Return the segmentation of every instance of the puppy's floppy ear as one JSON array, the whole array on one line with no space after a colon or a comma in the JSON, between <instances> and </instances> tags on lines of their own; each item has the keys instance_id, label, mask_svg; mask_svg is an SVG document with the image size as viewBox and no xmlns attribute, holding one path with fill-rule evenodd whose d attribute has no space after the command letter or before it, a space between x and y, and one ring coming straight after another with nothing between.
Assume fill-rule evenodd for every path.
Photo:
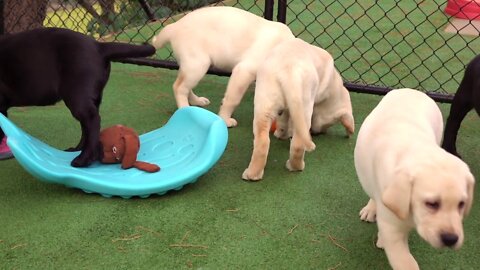
<instances>
[{"instance_id":1,"label":"puppy's floppy ear","mask_svg":"<svg viewBox=\"0 0 480 270\"><path fill-rule=\"evenodd\" d=\"M127 169L133 167L137 158L137 154L139 150L139 141L138 137L133 134L128 133L123 136L123 138L125 145L125 150L122 161L122 167L123 169Z\"/></svg>"},{"instance_id":2,"label":"puppy's floppy ear","mask_svg":"<svg viewBox=\"0 0 480 270\"><path fill-rule=\"evenodd\" d=\"M160 170L160 167L154 164L149 163L140 161L136 161L134 164L134 167L140 170L141 170L152 173Z\"/></svg>"},{"instance_id":3,"label":"puppy's floppy ear","mask_svg":"<svg viewBox=\"0 0 480 270\"><path fill-rule=\"evenodd\" d=\"M390 210L398 217L403 220L409 216L410 210L411 195L412 191L413 182L413 178L406 170L402 169L397 169L393 177L394 178L391 184L387 186L382 195L382 201L385 206Z\"/></svg>"},{"instance_id":4,"label":"puppy's floppy ear","mask_svg":"<svg viewBox=\"0 0 480 270\"><path fill-rule=\"evenodd\" d=\"M469 172L468 172L466 181L467 183L467 195L468 197L465 205L464 216L467 216L469 213L473 203L474 192L474 188L475 180L473 175Z\"/></svg>"}]
</instances>

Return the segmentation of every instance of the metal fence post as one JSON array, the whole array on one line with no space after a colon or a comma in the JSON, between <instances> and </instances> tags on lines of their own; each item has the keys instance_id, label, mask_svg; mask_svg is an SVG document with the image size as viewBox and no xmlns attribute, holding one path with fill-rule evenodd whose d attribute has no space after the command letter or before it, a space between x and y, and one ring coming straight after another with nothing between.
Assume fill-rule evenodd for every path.
<instances>
[{"instance_id":1,"label":"metal fence post","mask_svg":"<svg viewBox=\"0 0 480 270\"><path fill-rule=\"evenodd\" d=\"M271 21L272 19L273 21L273 14L274 0L266 0L265 3L264 14L264 18Z\"/></svg>"},{"instance_id":2,"label":"metal fence post","mask_svg":"<svg viewBox=\"0 0 480 270\"><path fill-rule=\"evenodd\" d=\"M277 20L278 22L282 22L282 23L286 24L286 15L287 9L288 3L287 5L287 0L278 0Z\"/></svg>"},{"instance_id":3,"label":"metal fence post","mask_svg":"<svg viewBox=\"0 0 480 270\"><path fill-rule=\"evenodd\" d=\"M138 0L142 8L149 19L149 20L153 21L156 20L155 15L150 6L145 0Z\"/></svg>"}]
</instances>

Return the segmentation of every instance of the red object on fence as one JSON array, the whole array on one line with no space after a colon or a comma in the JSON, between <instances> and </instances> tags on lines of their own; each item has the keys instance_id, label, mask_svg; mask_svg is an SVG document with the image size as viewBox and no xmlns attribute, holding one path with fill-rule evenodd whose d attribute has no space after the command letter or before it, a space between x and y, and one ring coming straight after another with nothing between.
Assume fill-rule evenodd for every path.
<instances>
[{"instance_id":1,"label":"red object on fence","mask_svg":"<svg viewBox=\"0 0 480 270\"><path fill-rule=\"evenodd\" d=\"M447 7L446 5L445 12L448 14L457 18L472 20L480 20L480 0L448 0Z\"/></svg>"}]
</instances>

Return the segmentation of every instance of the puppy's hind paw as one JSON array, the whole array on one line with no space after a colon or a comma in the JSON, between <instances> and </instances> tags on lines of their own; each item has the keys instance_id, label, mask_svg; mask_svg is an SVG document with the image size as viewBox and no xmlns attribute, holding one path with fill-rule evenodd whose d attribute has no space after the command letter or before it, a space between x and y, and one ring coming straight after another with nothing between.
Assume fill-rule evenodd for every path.
<instances>
[{"instance_id":1,"label":"puppy's hind paw","mask_svg":"<svg viewBox=\"0 0 480 270\"><path fill-rule=\"evenodd\" d=\"M237 122L234 118L227 118L229 119L224 119L225 122L228 128L237 126L238 123Z\"/></svg>"},{"instance_id":2,"label":"puppy's hind paw","mask_svg":"<svg viewBox=\"0 0 480 270\"><path fill-rule=\"evenodd\" d=\"M376 220L376 206L374 201L372 200L370 200L364 208L362 208L359 214L360 218L362 221L371 222L375 222Z\"/></svg>"},{"instance_id":3,"label":"puppy's hind paw","mask_svg":"<svg viewBox=\"0 0 480 270\"><path fill-rule=\"evenodd\" d=\"M376 247L380 249L384 249L384 244L382 240L381 234L379 232L377 236Z\"/></svg>"},{"instance_id":4,"label":"puppy's hind paw","mask_svg":"<svg viewBox=\"0 0 480 270\"><path fill-rule=\"evenodd\" d=\"M243 172L242 177L244 180L257 181L261 180L263 176L264 172L263 170L257 173L252 172L252 170L248 168Z\"/></svg>"},{"instance_id":5,"label":"puppy's hind paw","mask_svg":"<svg viewBox=\"0 0 480 270\"><path fill-rule=\"evenodd\" d=\"M208 99L204 97L198 97L195 99L190 101L190 104L195 106L204 107L208 106L210 103L209 99Z\"/></svg>"},{"instance_id":6,"label":"puppy's hind paw","mask_svg":"<svg viewBox=\"0 0 480 270\"><path fill-rule=\"evenodd\" d=\"M289 158L286 163L285 165L288 170L292 172L295 171L303 171L305 167L305 162L303 160L294 162L291 162Z\"/></svg>"},{"instance_id":7,"label":"puppy's hind paw","mask_svg":"<svg viewBox=\"0 0 480 270\"><path fill-rule=\"evenodd\" d=\"M309 142L305 145L305 151L310 152L314 150L315 150L316 146L315 143L314 143L311 141Z\"/></svg>"}]
</instances>

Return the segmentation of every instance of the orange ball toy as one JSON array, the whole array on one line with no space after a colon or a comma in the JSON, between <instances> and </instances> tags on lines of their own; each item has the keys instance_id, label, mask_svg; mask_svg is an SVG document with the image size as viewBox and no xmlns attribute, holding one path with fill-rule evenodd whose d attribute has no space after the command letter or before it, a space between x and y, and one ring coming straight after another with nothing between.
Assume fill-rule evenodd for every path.
<instances>
[{"instance_id":1,"label":"orange ball toy","mask_svg":"<svg viewBox=\"0 0 480 270\"><path fill-rule=\"evenodd\" d=\"M276 128L276 121L273 121L271 127L270 132L273 132L271 133L275 132Z\"/></svg>"}]
</instances>

